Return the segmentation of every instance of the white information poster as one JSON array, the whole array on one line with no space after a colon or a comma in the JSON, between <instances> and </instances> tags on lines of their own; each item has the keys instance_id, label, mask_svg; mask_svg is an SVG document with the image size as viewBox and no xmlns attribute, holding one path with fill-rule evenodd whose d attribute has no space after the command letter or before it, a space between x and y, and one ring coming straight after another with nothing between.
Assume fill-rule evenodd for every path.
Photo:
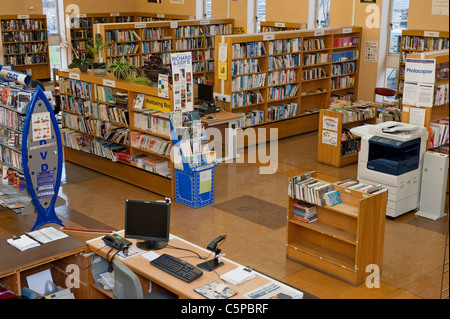
<instances>
[{"instance_id":1,"label":"white information poster","mask_svg":"<svg viewBox=\"0 0 450 319\"><path fill-rule=\"evenodd\" d=\"M170 77L166 74L159 74L158 77L158 97L165 98L169 98L169 92L168 77Z\"/></svg>"},{"instance_id":2,"label":"white information poster","mask_svg":"<svg viewBox=\"0 0 450 319\"><path fill-rule=\"evenodd\" d=\"M436 64L434 59L417 59L407 58L405 65L405 82L428 83L435 83L435 74Z\"/></svg>"},{"instance_id":3,"label":"white information poster","mask_svg":"<svg viewBox=\"0 0 450 319\"><path fill-rule=\"evenodd\" d=\"M337 118L325 116L323 116L323 121L322 125L323 129L331 130L333 131L337 131L338 129L338 125L339 119Z\"/></svg>"},{"instance_id":4,"label":"white information poster","mask_svg":"<svg viewBox=\"0 0 450 319\"><path fill-rule=\"evenodd\" d=\"M419 84L418 87L417 97L417 101L416 106L433 107L433 106L434 84Z\"/></svg>"},{"instance_id":5,"label":"white information poster","mask_svg":"<svg viewBox=\"0 0 450 319\"><path fill-rule=\"evenodd\" d=\"M184 52L180 53L171 53L172 75L173 80L174 110L177 111L183 111L181 112L193 111L193 85L192 62L192 57L191 52Z\"/></svg>"},{"instance_id":6,"label":"white information poster","mask_svg":"<svg viewBox=\"0 0 450 319\"><path fill-rule=\"evenodd\" d=\"M366 40L365 45L365 61L368 62L377 62L378 54L378 41L372 40Z\"/></svg>"},{"instance_id":7,"label":"white information poster","mask_svg":"<svg viewBox=\"0 0 450 319\"><path fill-rule=\"evenodd\" d=\"M410 112L409 123L411 124L415 124L420 126L423 127L425 123L425 117L426 111L424 108L416 107L410 107Z\"/></svg>"},{"instance_id":8,"label":"white information poster","mask_svg":"<svg viewBox=\"0 0 450 319\"><path fill-rule=\"evenodd\" d=\"M42 112L40 113L33 113L32 116L32 125L33 137L33 141L37 141L46 139L50 139L51 135L50 112Z\"/></svg>"},{"instance_id":9,"label":"white information poster","mask_svg":"<svg viewBox=\"0 0 450 319\"><path fill-rule=\"evenodd\" d=\"M322 132L322 143L334 146L337 146L337 136L338 138L337 132L333 132L324 130Z\"/></svg>"},{"instance_id":10,"label":"white information poster","mask_svg":"<svg viewBox=\"0 0 450 319\"><path fill-rule=\"evenodd\" d=\"M433 0L432 3L431 15L449 15L449 0Z\"/></svg>"}]
</instances>

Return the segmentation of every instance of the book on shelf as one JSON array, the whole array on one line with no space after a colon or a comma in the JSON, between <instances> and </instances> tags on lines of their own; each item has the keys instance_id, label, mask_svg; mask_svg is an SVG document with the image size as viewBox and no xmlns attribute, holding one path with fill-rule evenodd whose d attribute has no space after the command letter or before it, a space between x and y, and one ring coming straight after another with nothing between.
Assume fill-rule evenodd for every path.
<instances>
[{"instance_id":1,"label":"book on shelf","mask_svg":"<svg viewBox=\"0 0 450 319\"><path fill-rule=\"evenodd\" d=\"M325 201L326 205L331 206L333 206L342 202L339 191L335 190L334 190L324 194Z\"/></svg>"}]
</instances>

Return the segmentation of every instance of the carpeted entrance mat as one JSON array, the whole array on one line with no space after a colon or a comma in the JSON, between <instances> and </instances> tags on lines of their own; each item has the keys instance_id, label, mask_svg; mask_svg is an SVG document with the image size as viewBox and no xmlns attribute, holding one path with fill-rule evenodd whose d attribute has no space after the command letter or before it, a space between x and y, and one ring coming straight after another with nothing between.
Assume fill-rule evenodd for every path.
<instances>
[{"instance_id":1,"label":"carpeted entrance mat","mask_svg":"<svg viewBox=\"0 0 450 319\"><path fill-rule=\"evenodd\" d=\"M256 223L271 229L276 230L286 225L286 216L287 212L286 208L280 206L248 195L237 197L237 198L213 205L213 207L234 215Z\"/></svg>"}]
</instances>

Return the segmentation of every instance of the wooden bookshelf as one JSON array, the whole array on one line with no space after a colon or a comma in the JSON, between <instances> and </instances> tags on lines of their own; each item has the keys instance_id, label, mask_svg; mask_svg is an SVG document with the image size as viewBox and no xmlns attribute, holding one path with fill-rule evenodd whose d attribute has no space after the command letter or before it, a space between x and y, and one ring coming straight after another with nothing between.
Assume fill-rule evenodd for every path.
<instances>
[{"instance_id":1,"label":"wooden bookshelf","mask_svg":"<svg viewBox=\"0 0 450 319\"><path fill-rule=\"evenodd\" d=\"M260 24L260 32L272 32L283 31L296 30L307 29L307 24L305 23L295 23L287 22L265 21L261 21Z\"/></svg>"},{"instance_id":2,"label":"wooden bookshelf","mask_svg":"<svg viewBox=\"0 0 450 319\"><path fill-rule=\"evenodd\" d=\"M111 34L124 33L131 33L135 35L138 40L126 41L113 41L113 52L115 47L132 47L136 49L132 52L121 54L113 54L109 55L105 53L104 59L107 63L111 63L115 58L126 58L131 60L137 66L142 66L146 58L153 54L159 55L167 66L171 66L170 55L172 53L190 51L193 57L193 71L195 83L205 83L214 79L215 40L217 36L231 33L234 25L233 19L213 19L209 20L189 20L145 22L113 24L98 24L95 28L95 32L100 34L103 40L109 42Z\"/></svg>"},{"instance_id":3,"label":"wooden bookshelf","mask_svg":"<svg viewBox=\"0 0 450 319\"><path fill-rule=\"evenodd\" d=\"M16 71L27 73L34 79L42 80L50 79L50 70L48 40L47 21L45 15L5 15L0 17L1 30L0 43L1 64L8 65L13 65Z\"/></svg>"},{"instance_id":4,"label":"wooden bookshelf","mask_svg":"<svg viewBox=\"0 0 450 319\"><path fill-rule=\"evenodd\" d=\"M313 29L254 34L224 36L217 39L216 48L216 70L219 64L218 57L219 44L227 47L226 70L225 76L216 71L214 90L217 99L226 111L244 114L243 128L250 127L279 128L278 137L281 138L316 130L318 129L319 109L328 107L332 96L351 95L353 100L357 98L361 27L341 27L337 28ZM248 81L265 76L265 81L253 88L240 88L235 81ZM259 53L246 56L234 54L239 50L243 51L246 46L260 48ZM354 62L353 72L337 73L338 66ZM349 52L354 52L354 59L344 56ZM354 39L353 46L344 40ZM344 60L339 60L340 54Z\"/></svg>"},{"instance_id":5,"label":"wooden bookshelf","mask_svg":"<svg viewBox=\"0 0 450 319\"><path fill-rule=\"evenodd\" d=\"M93 27L95 24L106 23L124 23L141 22L179 20L187 20L193 18L193 17L185 15L150 13L122 12L116 12L114 13L88 13L86 14L80 13L72 17L66 14L66 19L70 19L70 27L67 31L68 38L68 42L72 44L73 48L81 54L86 48L87 44L93 45L94 33Z\"/></svg>"},{"instance_id":6,"label":"wooden bookshelf","mask_svg":"<svg viewBox=\"0 0 450 319\"><path fill-rule=\"evenodd\" d=\"M431 128L433 122L439 122L444 118L448 118L446 123L448 127L449 107L448 95L449 89L449 50L434 51L423 53L407 54L407 58L420 59L431 59L436 61L436 75L434 85L433 107L429 107L417 106L425 110L424 126L429 130L428 141L427 146L429 150L434 150L435 147L430 145L430 140L433 135ZM414 106L403 103L402 110L402 116L401 121L408 124L410 121L411 108ZM448 146L448 142L437 146Z\"/></svg>"},{"instance_id":7,"label":"wooden bookshelf","mask_svg":"<svg viewBox=\"0 0 450 319\"><path fill-rule=\"evenodd\" d=\"M369 107L361 108L360 107L348 107L325 109L320 109L318 143L318 161L322 163L337 167L341 167L358 162L358 156L361 138L350 133L350 128L366 124L376 124L377 112L376 107Z\"/></svg>"},{"instance_id":8,"label":"wooden bookshelf","mask_svg":"<svg viewBox=\"0 0 450 319\"><path fill-rule=\"evenodd\" d=\"M449 49L449 32L439 31L413 30L403 30L402 32L400 44L400 53L398 77L397 90L397 96L401 101L403 94L403 88L406 56L409 54L421 53L446 49Z\"/></svg>"},{"instance_id":9,"label":"wooden bookshelf","mask_svg":"<svg viewBox=\"0 0 450 319\"><path fill-rule=\"evenodd\" d=\"M382 272L383 260L385 224L385 215L387 200L387 190L372 195L335 184L333 189L339 191L342 202L333 206L316 206L317 221L308 224L293 217L294 204L300 201L288 195L287 223L287 242L286 255L288 259L293 260L337 278L355 286L362 284L367 276L366 267L372 264L377 265ZM332 183L336 181L322 175L314 173L310 176L317 178L317 180Z\"/></svg>"},{"instance_id":10,"label":"wooden bookshelf","mask_svg":"<svg viewBox=\"0 0 450 319\"><path fill-rule=\"evenodd\" d=\"M95 76L90 69L87 73L82 73L77 70L71 70L70 72L58 71L62 101L61 105L62 117L62 137L65 160L84 166L110 176L168 197L174 197L174 173L173 166L170 156L171 151L147 147L151 144L139 145L133 142L133 134L145 134L147 141L154 140L158 141L153 145L172 145L170 135L165 134L158 129L147 129L135 123L136 114L149 117L158 117L159 128L169 127L168 113L158 115L147 112L149 108L139 109L134 108L134 102L138 94L144 94L146 99L154 99L161 100L158 96L157 87L140 85L125 81L119 81L109 73L103 77ZM137 166L136 162L130 162L119 158L112 160L106 150L110 150L116 146L120 151L128 151L131 158L140 155L166 160L170 172L168 175L166 170L150 171ZM103 134L112 126L111 131L128 133L128 140L122 141L114 138L118 135ZM125 105L118 104L119 94L126 94L128 100ZM165 111L172 111L172 93L165 103L171 107ZM104 92L112 90L114 101ZM83 89L90 90L91 94L80 93ZM120 117L119 113L128 114L128 116ZM106 147L100 148L108 143L114 143ZM76 91L77 87L82 89Z\"/></svg>"}]
</instances>

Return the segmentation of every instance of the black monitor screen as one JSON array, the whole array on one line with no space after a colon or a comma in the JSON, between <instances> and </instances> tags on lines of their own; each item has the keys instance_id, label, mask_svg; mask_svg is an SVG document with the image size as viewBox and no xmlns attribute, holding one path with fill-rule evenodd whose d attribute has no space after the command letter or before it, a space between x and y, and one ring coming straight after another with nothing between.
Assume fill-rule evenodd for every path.
<instances>
[{"instance_id":1,"label":"black monitor screen","mask_svg":"<svg viewBox=\"0 0 450 319\"><path fill-rule=\"evenodd\" d=\"M147 250L165 248L169 239L170 213L170 203L162 202L157 202L127 199L125 207L125 238L141 239L145 242L138 242L137 247Z\"/></svg>"},{"instance_id":2,"label":"black monitor screen","mask_svg":"<svg viewBox=\"0 0 450 319\"><path fill-rule=\"evenodd\" d=\"M214 101L213 86L208 84L203 84L199 83L198 86L198 100L202 102L209 103L213 103Z\"/></svg>"}]
</instances>

